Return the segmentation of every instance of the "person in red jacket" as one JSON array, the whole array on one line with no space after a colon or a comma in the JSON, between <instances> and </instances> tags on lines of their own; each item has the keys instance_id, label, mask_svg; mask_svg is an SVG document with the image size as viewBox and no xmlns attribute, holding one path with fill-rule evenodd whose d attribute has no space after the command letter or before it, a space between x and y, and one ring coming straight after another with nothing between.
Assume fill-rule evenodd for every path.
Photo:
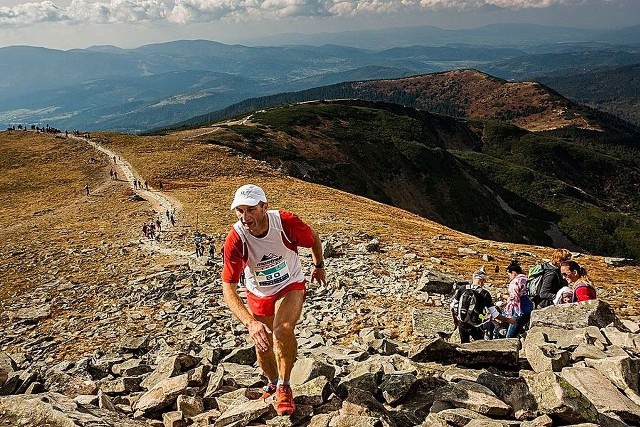
<instances>
[{"instance_id":1,"label":"person in red jacket","mask_svg":"<svg viewBox=\"0 0 640 427\"><path fill-rule=\"evenodd\" d=\"M586 269L580 266L576 261L571 260L569 261L563 261L561 264L560 269L562 277L570 284L573 289L573 293L572 302L586 301L589 300L596 299L596 289L588 278Z\"/></svg>"},{"instance_id":2,"label":"person in red jacket","mask_svg":"<svg viewBox=\"0 0 640 427\"><path fill-rule=\"evenodd\" d=\"M313 263L311 278L321 284L326 284L322 244L318 233L293 213L279 210L269 210L266 195L260 187L248 183L237 189L231 207L238 219L228 234L223 247L223 267L222 276L224 301L233 313L247 328L251 339L255 345L258 363L268 380L263 397L276 393L276 410L279 415L291 415L295 409L290 383L290 375L298 352L294 329L301 315L306 290L305 277L298 252L298 247L311 248ZM245 306L237 291L242 273L247 292L247 305Z\"/></svg>"}]
</instances>

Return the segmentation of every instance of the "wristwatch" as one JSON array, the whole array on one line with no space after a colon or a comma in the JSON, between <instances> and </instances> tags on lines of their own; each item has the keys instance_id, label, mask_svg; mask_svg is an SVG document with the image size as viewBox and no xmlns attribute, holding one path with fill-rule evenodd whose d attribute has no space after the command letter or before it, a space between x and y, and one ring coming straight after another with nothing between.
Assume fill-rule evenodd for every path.
<instances>
[{"instance_id":1,"label":"wristwatch","mask_svg":"<svg viewBox=\"0 0 640 427\"><path fill-rule=\"evenodd\" d=\"M318 269L323 269L324 267L324 260L319 263L314 265L315 268Z\"/></svg>"}]
</instances>

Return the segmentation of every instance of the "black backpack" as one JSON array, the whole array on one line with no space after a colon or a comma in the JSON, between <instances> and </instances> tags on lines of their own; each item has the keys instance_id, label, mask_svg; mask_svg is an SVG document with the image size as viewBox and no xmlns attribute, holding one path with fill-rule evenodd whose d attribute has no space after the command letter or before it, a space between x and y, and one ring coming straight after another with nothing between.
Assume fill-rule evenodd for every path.
<instances>
[{"instance_id":1,"label":"black backpack","mask_svg":"<svg viewBox=\"0 0 640 427\"><path fill-rule=\"evenodd\" d=\"M479 314L476 309L478 297L478 292L470 287L470 285L465 285L465 287L462 291L458 300L457 317L459 321L464 323L475 324Z\"/></svg>"}]
</instances>

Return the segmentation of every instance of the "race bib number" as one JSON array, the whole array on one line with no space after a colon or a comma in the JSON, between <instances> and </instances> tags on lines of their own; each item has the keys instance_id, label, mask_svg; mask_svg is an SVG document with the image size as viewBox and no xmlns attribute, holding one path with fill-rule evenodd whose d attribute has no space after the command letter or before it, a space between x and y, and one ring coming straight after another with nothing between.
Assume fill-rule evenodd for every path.
<instances>
[{"instance_id":1,"label":"race bib number","mask_svg":"<svg viewBox=\"0 0 640 427\"><path fill-rule=\"evenodd\" d=\"M262 287L266 287L275 286L283 283L289 279L290 275L288 267L286 261L282 261L274 266L261 270L256 270L255 275L258 286Z\"/></svg>"}]
</instances>

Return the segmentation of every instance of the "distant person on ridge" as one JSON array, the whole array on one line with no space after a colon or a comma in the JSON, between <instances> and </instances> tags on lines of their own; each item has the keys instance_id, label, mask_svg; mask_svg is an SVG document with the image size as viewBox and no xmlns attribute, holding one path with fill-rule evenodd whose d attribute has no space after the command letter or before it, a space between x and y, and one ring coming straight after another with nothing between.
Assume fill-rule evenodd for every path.
<instances>
[{"instance_id":1,"label":"distant person on ridge","mask_svg":"<svg viewBox=\"0 0 640 427\"><path fill-rule=\"evenodd\" d=\"M484 266L472 274L472 284L466 283L460 286L455 292L450 306L455 325L458 327L461 343L466 343L470 342L470 338L477 340L482 340L484 336L483 326L485 322L483 317L485 310L488 310L492 320L493 319L511 324L515 323L514 319L503 317L495 306L490 293L482 287L486 281L486 274Z\"/></svg>"},{"instance_id":2,"label":"distant person on ridge","mask_svg":"<svg viewBox=\"0 0 640 427\"><path fill-rule=\"evenodd\" d=\"M87 196L91 195L90 194L90 190L89 185L87 182L84 186L84 190L85 190Z\"/></svg>"},{"instance_id":3,"label":"distant person on ridge","mask_svg":"<svg viewBox=\"0 0 640 427\"><path fill-rule=\"evenodd\" d=\"M245 325L256 348L258 363L268 380L263 396L267 397L276 392L276 410L279 415L291 415L295 409L290 382L290 377L297 353L297 344L294 328L300 317L306 293L305 278L298 253L298 247L311 248L314 267L311 274L311 280L326 284L322 245L318 233L293 213L279 210L269 210L266 195L260 187L248 183L238 188L231 206L238 219L226 237L223 248L223 267L222 276L224 301L235 316ZM247 307L237 293L238 284L244 271L247 293Z\"/></svg>"}]
</instances>

